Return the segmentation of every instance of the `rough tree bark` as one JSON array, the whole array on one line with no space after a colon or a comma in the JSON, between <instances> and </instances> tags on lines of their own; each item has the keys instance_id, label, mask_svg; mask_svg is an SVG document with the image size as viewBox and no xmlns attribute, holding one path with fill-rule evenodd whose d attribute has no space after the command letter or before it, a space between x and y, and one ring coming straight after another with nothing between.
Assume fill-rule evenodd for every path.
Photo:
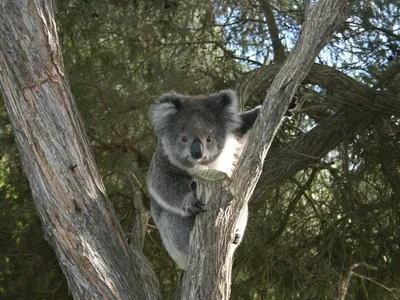
<instances>
[{"instance_id":1,"label":"rough tree bark","mask_svg":"<svg viewBox=\"0 0 400 300\"><path fill-rule=\"evenodd\" d=\"M42 221L45 234L48 241L54 248L63 271L67 278L70 291L75 299L160 299L160 293L157 280L141 251L134 251L128 245L113 209L109 202L100 176L96 169L95 164L83 126L75 105L65 73L55 24L52 0L2 0L0 4L0 85L21 157L30 185L37 210Z\"/></svg>"},{"instance_id":2,"label":"rough tree bark","mask_svg":"<svg viewBox=\"0 0 400 300\"><path fill-rule=\"evenodd\" d=\"M183 277L177 298L184 299L228 299L230 295L231 272L233 260L232 242L235 234L235 224L253 192L261 174L264 160L282 118L298 86L306 76L312 65L316 56L329 40L331 36L346 18L347 0L320 0L312 9L302 27L301 34L294 50L287 58L277 74L268 92L259 116L250 135L246 146L231 180L227 178L221 182L206 181L199 178L198 189L200 199L207 204L208 211L198 216L192 233L189 254L189 268Z\"/></svg>"},{"instance_id":3,"label":"rough tree bark","mask_svg":"<svg viewBox=\"0 0 400 300\"><path fill-rule=\"evenodd\" d=\"M48 239L55 249L62 268L67 277L72 295L78 299L156 299L160 297L157 282L141 251L132 251L127 245L94 164L93 158L66 79L60 52L51 1L10 1L0 3L0 82L6 105L14 130L16 139L41 219ZM195 230L191 258L191 266L183 281L181 299L228 299L230 292L230 276L233 252L230 246L234 236L234 223L251 194L260 175L263 161L281 118L295 89L304 77L315 57L344 17L345 1L327 1L321 0L310 13L295 51L289 57L278 74L268 94L258 122L232 181L216 182L203 182L199 184L200 198L213 199L209 201L210 212L199 217ZM253 143L256 138L262 143ZM268 115L268 119L261 117Z\"/></svg>"}]
</instances>

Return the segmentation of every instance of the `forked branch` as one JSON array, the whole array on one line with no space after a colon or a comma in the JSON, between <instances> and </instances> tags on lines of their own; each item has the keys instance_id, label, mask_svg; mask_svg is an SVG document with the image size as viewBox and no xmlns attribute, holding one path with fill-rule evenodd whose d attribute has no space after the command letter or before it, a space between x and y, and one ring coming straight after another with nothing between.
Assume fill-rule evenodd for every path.
<instances>
[{"instance_id":1,"label":"forked branch","mask_svg":"<svg viewBox=\"0 0 400 300\"><path fill-rule=\"evenodd\" d=\"M303 25L300 37L294 50L285 61L275 78L268 92L259 116L249 137L248 142L232 178L217 182L198 180L198 190L202 201L207 203L209 211L197 217L191 240L189 252L189 268L184 276L178 298L183 299L228 299L230 295L231 273L233 258L232 242L235 234L235 226L238 219L254 190L262 171L264 160L283 116L288 107L296 89L306 76L319 52L328 42L331 36L344 21L346 17L347 1L343 0L320 0L311 10L306 21Z\"/></svg>"}]
</instances>

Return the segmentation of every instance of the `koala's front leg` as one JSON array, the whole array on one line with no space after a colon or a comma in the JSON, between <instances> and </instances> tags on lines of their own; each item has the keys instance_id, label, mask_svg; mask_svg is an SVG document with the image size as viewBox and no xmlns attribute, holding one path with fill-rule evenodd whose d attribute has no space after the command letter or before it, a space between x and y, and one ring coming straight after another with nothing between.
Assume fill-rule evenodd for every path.
<instances>
[{"instance_id":1,"label":"koala's front leg","mask_svg":"<svg viewBox=\"0 0 400 300\"><path fill-rule=\"evenodd\" d=\"M164 174L160 172L154 177L150 176L148 182L149 192L151 196L160 206L169 211L184 217L193 216L205 211L205 204L198 199L195 194L196 184L192 182L192 179L187 176L171 176L171 174Z\"/></svg>"},{"instance_id":2,"label":"koala's front leg","mask_svg":"<svg viewBox=\"0 0 400 300\"><path fill-rule=\"evenodd\" d=\"M196 181L192 181L190 185L190 186L192 193L188 193L185 199L186 210L192 214L192 215L196 215L205 211L206 211L205 206L205 204L203 203L197 198L196 193L197 185Z\"/></svg>"}]
</instances>

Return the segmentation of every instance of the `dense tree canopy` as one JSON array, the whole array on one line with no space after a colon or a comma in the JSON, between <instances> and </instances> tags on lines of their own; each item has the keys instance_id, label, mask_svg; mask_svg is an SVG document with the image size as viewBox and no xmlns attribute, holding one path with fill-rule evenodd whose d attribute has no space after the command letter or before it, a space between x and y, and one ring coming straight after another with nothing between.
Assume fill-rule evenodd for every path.
<instances>
[{"instance_id":1,"label":"dense tree canopy","mask_svg":"<svg viewBox=\"0 0 400 300\"><path fill-rule=\"evenodd\" d=\"M350 17L319 56L314 66L296 94L303 104L291 120L284 120L265 162L264 172L250 203L250 219L244 240L235 256L232 299L339 299L340 295L347 292L347 299L395 299L400 297L400 134L400 6L395 1L351 1ZM243 107L252 107L264 100L265 93L288 53L293 49L311 1L258 0L220 1L148 1L70 0L56 1L58 28L70 82L108 192L130 242L136 236L132 231L135 220L149 202L144 179L156 141L148 120L148 107L161 93L172 90L183 93L196 94L212 92L227 88L236 88ZM2 102L0 114L0 295L8 299L69 299L66 282L52 250L45 241L13 139L12 131ZM144 252L154 266L166 300L173 297L180 274L162 246L157 230L150 218L143 243Z\"/></svg>"}]
</instances>

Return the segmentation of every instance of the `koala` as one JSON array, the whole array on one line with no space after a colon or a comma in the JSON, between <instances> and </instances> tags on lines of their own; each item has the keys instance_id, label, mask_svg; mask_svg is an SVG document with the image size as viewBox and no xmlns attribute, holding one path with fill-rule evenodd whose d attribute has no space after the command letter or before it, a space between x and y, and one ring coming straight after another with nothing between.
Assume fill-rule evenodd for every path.
<instances>
[{"instance_id":1,"label":"koala","mask_svg":"<svg viewBox=\"0 0 400 300\"><path fill-rule=\"evenodd\" d=\"M218 93L206 96L187 96L175 93L167 93L160 98L159 104L152 105L150 112L151 121L155 132L158 138L158 143L150 165L147 181L151 202L151 213L167 251L181 269L187 270L188 262L188 252L190 233L194 225L196 215L205 211L205 205L196 196L195 176L200 170L215 169L231 175L236 160L246 139L247 133L252 127L258 115L260 107L254 109L241 114L238 113L236 93L231 90L225 90ZM247 207L238 222L234 243L236 247L240 242L244 232L247 221Z\"/></svg>"}]
</instances>

